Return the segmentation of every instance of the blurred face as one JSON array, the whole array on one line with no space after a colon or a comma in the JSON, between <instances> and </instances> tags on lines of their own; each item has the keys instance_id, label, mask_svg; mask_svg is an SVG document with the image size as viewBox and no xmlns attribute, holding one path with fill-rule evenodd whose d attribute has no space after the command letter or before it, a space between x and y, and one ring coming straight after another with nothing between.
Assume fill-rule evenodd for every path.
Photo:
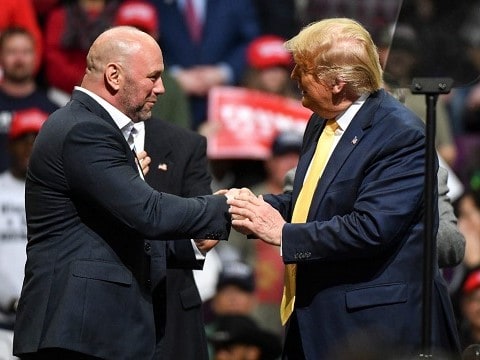
<instances>
[{"instance_id":1,"label":"blurred face","mask_svg":"<svg viewBox=\"0 0 480 360\"><path fill-rule=\"evenodd\" d=\"M467 227L468 229L477 230L480 234L480 209L478 209L474 201L471 196L466 196L462 198L458 208L459 212L458 217L458 221L462 227Z\"/></svg>"},{"instance_id":2,"label":"blurred face","mask_svg":"<svg viewBox=\"0 0 480 360\"><path fill-rule=\"evenodd\" d=\"M320 116L326 118L332 118L332 113L336 111L332 105L332 89L312 71L307 65L308 64L297 63L292 71L291 78L297 81L299 89L301 90L302 98L302 105L307 108L308 108Z\"/></svg>"},{"instance_id":3,"label":"blurred face","mask_svg":"<svg viewBox=\"0 0 480 360\"><path fill-rule=\"evenodd\" d=\"M267 160L266 164L268 172L272 181L282 190L283 186L287 172L291 169L297 166L299 158L299 154L295 152L290 152L290 153L274 156Z\"/></svg>"},{"instance_id":4,"label":"blurred face","mask_svg":"<svg viewBox=\"0 0 480 360\"><path fill-rule=\"evenodd\" d=\"M161 77L164 68L162 55L159 50L150 52L149 53L146 48L145 52L134 58L126 65L125 82L123 87L119 93L119 103L123 106L125 114L135 122L145 121L151 117L151 111L157 99L157 96L163 94L165 91Z\"/></svg>"},{"instance_id":5,"label":"blurred face","mask_svg":"<svg viewBox=\"0 0 480 360\"><path fill-rule=\"evenodd\" d=\"M258 348L254 346L239 344L234 344L229 346L217 348L215 351L215 355L214 359L217 360L260 360L260 352Z\"/></svg>"},{"instance_id":6,"label":"blurred face","mask_svg":"<svg viewBox=\"0 0 480 360\"><path fill-rule=\"evenodd\" d=\"M20 178L25 178L28 164L34 142L37 135L36 133L30 133L19 137L13 140L9 140L8 148L10 153L11 159L11 170L15 177Z\"/></svg>"},{"instance_id":7,"label":"blurred face","mask_svg":"<svg viewBox=\"0 0 480 360\"><path fill-rule=\"evenodd\" d=\"M32 80L35 69L35 58L34 43L31 37L25 34L14 34L6 39L0 53L0 64L4 72L4 78L10 81L19 83Z\"/></svg>"},{"instance_id":8,"label":"blurred face","mask_svg":"<svg viewBox=\"0 0 480 360\"><path fill-rule=\"evenodd\" d=\"M288 70L282 67L272 67L260 71L259 74L260 82L264 90L271 93L277 94L282 92L285 88L289 80L289 74Z\"/></svg>"},{"instance_id":9,"label":"blurred face","mask_svg":"<svg viewBox=\"0 0 480 360\"><path fill-rule=\"evenodd\" d=\"M226 285L218 291L213 300L213 308L216 314L220 315L231 314L245 315L249 315L253 309L255 305L255 298L253 293L247 292L235 285Z\"/></svg>"}]
</instances>

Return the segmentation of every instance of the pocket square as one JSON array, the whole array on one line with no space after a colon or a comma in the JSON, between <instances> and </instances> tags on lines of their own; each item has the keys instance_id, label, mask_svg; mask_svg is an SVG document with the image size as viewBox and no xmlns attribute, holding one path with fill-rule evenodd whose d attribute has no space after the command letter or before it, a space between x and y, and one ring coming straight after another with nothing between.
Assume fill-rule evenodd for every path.
<instances>
[{"instance_id":1,"label":"pocket square","mask_svg":"<svg viewBox=\"0 0 480 360\"><path fill-rule=\"evenodd\" d=\"M167 171L168 169L168 167L166 163L161 163L158 165L158 169L163 171Z\"/></svg>"}]
</instances>

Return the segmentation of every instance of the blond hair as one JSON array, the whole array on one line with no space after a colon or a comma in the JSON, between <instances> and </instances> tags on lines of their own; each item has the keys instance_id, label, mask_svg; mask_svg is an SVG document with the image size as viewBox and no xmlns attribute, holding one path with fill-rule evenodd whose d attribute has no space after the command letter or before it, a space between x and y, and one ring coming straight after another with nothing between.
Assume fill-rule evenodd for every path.
<instances>
[{"instance_id":1,"label":"blond hair","mask_svg":"<svg viewBox=\"0 0 480 360\"><path fill-rule=\"evenodd\" d=\"M300 63L309 67L309 71L313 72L322 79L331 80L339 79L346 82L350 89L358 95L363 93L376 91L382 87L382 71L379 60L377 49L368 31L360 24L352 19L344 18L331 18L312 23L304 28L294 37L285 43L285 47L292 53L296 63Z\"/></svg>"}]
</instances>

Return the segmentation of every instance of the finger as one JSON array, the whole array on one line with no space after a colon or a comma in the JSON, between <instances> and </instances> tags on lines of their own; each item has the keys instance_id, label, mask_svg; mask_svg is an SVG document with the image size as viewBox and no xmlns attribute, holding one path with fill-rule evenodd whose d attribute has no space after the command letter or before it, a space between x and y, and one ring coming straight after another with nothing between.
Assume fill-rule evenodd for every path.
<instances>
[{"instance_id":1,"label":"finger","mask_svg":"<svg viewBox=\"0 0 480 360\"><path fill-rule=\"evenodd\" d=\"M237 227L245 228L246 229L253 232L253 227L254 229L253 223L247 219L242 219L244 220L233 220L232 222L232 226Z\"/></svg>"},{"instance_id":2,"label":"finger","mask_svg":"<svg viewBox=\"0 0 480 360\"><path fill-rule=\"evenodd\" d=\"M225 195L228 191L228 189L221 189L215 192L214 191L214 195Z\"/></svg>"},{"instance_id":3,"label":"finger","mask_svg":"<svg viewBox=\"0 0 480 360\"><path fill-rule=\"evenodd\" d=\"M227 204L229 204L231 208L248 209L251 211L255 211L256 205L252 204L249 200L241 200L234 198L236 199L233 199L227 200Z\"/></svg>"},{"instance_id":4,"label":"finger","mask_svg":"<svg viewBox=\"0 0 480 360\"><path fill-rule=\"evenodd\" d=\"M242 218L248 218L249 220L253 220L256 216L255 212L251 210L246 208L230 207L229 212L235 219Z\"/></svg>"}]
</instances>

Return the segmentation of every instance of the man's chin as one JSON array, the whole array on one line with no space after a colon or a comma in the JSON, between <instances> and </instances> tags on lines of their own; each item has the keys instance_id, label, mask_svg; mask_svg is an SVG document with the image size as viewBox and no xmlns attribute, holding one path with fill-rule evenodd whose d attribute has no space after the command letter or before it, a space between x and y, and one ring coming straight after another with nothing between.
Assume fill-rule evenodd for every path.
<instances>
[{"instance_id":1,"label":"man's chin","mask_svg":"<svg viewBox=\"0 0 480 360\"><path fill-rule=\"evenodd\" d=\"M137 122L145 121L151 118L152 117L152 113L151 110L143 110L138 113L135 119L132 119L132 121Z\"/></svg>"}]
</instances>

